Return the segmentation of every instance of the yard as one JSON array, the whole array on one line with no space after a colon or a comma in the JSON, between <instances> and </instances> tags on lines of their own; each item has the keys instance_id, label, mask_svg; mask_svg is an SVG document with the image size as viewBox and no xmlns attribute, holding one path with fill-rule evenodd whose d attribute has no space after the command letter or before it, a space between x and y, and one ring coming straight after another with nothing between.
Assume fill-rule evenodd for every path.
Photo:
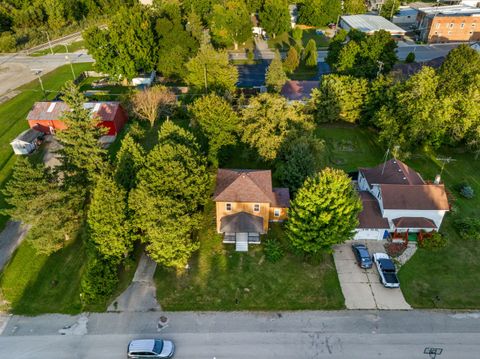
<instances>
[{"instance_id":1,"label":"yard","mask_svg":"<svg viewBox=\"0 0 480 359\"><path fill-rule=\"evenodd\" d=\"M216 233L214 207L212 202L205 213L205 226L199 233L200 249L189 262L190 268L183 273L177 273L173 270L158 268L155 277L157 288L157 297L163 309L172 311L193 310L292 310L315 309L342 309L344 302L332 257L326 254L318 258L306 261L301 257L288 253L278 263L271 263L266 260L261 245L250 245L248 253L235 252L234 245L223 245L221 236ZM276 224L271 227L269 236L281 241L285 249L287 245L281 225Z\"/></svg>"},{"instance_id":2,"label":"yard","mask_svg":"<svg viewBox=\"0 0 480 359\"><path fill-rule=\"evenodd\" d=\"M452 225L452 212L446 216L441 231L450 239L447 248L436 251L430 251L419 249L412 259L401 269L399 274L403 293L409 304L416 308L435 308L478 309L480 305L480 288L477 283L480 270L480 247L477 240L465 241L459 238ZM442 157L451 157L456 160L445 166L442 177L447 187L457 198L454 207L455 215L468 216L478 216L480 209L480 160L475 160L472 154L465 150L442 149L435 153L418 152L405 161L409 165L422 174L424 180L432 180L441 171L441 163L435 158ZM330 165L348 171L353 171L360 167L372 166L383 161L384 151L375 141L375 133L364 129L342 124L320 126L316 134L327 142ZM468 182L474 189L476 196L472 200L462 199L454 189L463 181Z\"/></svg>"},{"instance_id":3,"label":"yard","mask_svg":"<svg viewBox=\"0 0 480 359\"><path fill-rule=\"evenodd\" d=\"M277 49L281 51L288 51L289 48L294 45L295 42L290 31L283 34L278 35L274 38L269 38L268 43L269 47L273 49ZM303 31L302 41L304 48L310 39L312 39L316 42L317 49L323 47L328 47L330 40L327 36L323 35L318 35L315 29L307 29Z\"/></svg>"},{"instance_id":4,"label":"yard","mask_svg":"<svg viewBox=\"0 0 480 359\"><path fill-rule=\"evenodd\" d=\"M53 51L54 54L61 53L66 53L66 50L64 45L54 45L50 51L50 48L32 53L30 56L35 57L41 56L48 55ZM84 49L84 41L77 41L70 44L66 45L69 53L72 53L82 49Z\"/></svg>"}]
</instances>

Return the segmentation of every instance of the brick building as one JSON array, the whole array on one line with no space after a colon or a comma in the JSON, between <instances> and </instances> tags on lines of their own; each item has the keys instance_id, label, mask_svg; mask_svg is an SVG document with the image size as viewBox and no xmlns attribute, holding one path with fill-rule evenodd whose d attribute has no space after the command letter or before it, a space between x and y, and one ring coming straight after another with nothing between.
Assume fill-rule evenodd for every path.
<instances>
[{"instance_id":1,"label":"brick building","mask_svg":"<svg viewBox=\"0 0 480 359\"><path fill-rule=\"evenodd\" d=\"M431 43L460 42L471 42L480 41L480 8L476 8L463 5L454 5L452 6L429 7L418 9L417 20L417 27L420 32L419 39L426 42Z\"/></svg>"}]
</instances>

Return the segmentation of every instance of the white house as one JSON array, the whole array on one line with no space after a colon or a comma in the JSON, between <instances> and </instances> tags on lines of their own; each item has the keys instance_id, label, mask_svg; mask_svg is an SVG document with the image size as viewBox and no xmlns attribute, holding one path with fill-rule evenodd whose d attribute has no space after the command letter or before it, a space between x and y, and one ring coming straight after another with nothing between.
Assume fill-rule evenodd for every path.
<instances>
[{"instance_id":1,"label":"white house","mask_svg":"<svg viewBox=\"0 0 480 359\"><path fill-rule=\"evenodd\" d=\"M421 175L397 159L393 159L373 168L360 168L358 175L358 186L359 194L363 204L363 209L359 216L359 225L353 239L376 239L381 240L393 232L412 232L416 233L422 231L430 232L439 229L445 214L449 209L448 198L443 184L425 183Z\"/></svg>"},{"instance_id":2,"label":"white house","mask_svg":"<svg viewBox=\"0 0 480 359\"><path fill-rule=\"evenodd\" d=\"M15 154L20 155L26 155L32 153L36 149L38 145L38 141L43 135L43 133L34 129L28 129L23 132L19 135L10 143L12 147Z\"/></svg>"}]
</instances>

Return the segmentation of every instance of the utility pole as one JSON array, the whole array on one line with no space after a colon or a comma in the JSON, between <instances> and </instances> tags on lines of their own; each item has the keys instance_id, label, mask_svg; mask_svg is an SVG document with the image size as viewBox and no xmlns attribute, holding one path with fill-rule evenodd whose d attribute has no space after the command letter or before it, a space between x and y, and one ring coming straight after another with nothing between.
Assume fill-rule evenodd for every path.
<instances>
[{"instance_id":1,"label":"utility pole","mask_svg":"<svg viewBox=\"0 0 480 359\"><path fill-rule=\"evenodd\" d=\"M46 34L48 43L49 45L50 51L52 55L54 54L50 39L49 35L47 31L42 31Z\"/></svg>"},{"instance_id":2,"label":"utility pole","mask_svg":"<svg viewBox=\"0 0 480 359\"><path fill-rule=\"evenodd\" d=\"M442 175L445 165L450 163L451 162L455 161L457 160L450 157L439 157L435 159L441 162L442 162L442 168L441 166L440 176Z\"/></svg>"},{"instance_id":3,"label":"utility pole","mask_svg":"<svg viewBox=\"0 0 480 359\"><path fill-rule=\"evenodd\" d=\"M46 94L42 79L41 78L41 74L43 70L41 69L31 69L38 78L43 94L44 99L46 99Z\"/></svg>"},{"instance_id":4,"label":"utility pole","mask_svg":"<svg viewBox=\"0 0 480 359\"><path fill-rule=\"evenodd\" d=\"M393 14L396 2L396 0L393 0L391 11L390 20L394 19L393 18Z\"/></svg>"},{"instance_id":5,"label":"utility pole","mask_svg":"<svg viewBox=\"0 0 480 359\"><path fill-rule=\"evenodd\" d=\"M377 76L377 77L380 76L381 72L382 72L384 64L384 62L377 60L378 67Z\"/></svg>"},{"instance_id":6,"label":"utility pole","mask_svg":"<svg viewBox=\"0 0 480 359\"><path fill-rule=\"evenodd\" d=\"M65 47L67 55L65 55L65 60L66 58L67 62L69 62L71 69L74 82L76 78L72 63L69 57L69 55L68 46L65 44L62 45Z\"/></svg>"}]
</instances>

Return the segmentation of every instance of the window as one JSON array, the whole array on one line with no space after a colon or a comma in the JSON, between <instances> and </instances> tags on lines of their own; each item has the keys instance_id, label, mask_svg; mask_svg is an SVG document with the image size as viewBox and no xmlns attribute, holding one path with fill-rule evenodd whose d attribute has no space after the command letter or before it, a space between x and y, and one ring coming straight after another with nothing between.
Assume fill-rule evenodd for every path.
<instances>
[{"instance_id":1,"label":"window","mask_svg":"<svg viewBox=\"0 0 480 359\"><path fill-rule=\"evenodd\" d=\"M477 25L474 23L473 22L472 27L475 27Z\"/></svg>"},{"instance_id":2,"label":"window","mask_svg":"<svg viewBox=\"0 0 480 359\"><path fill-rule=\"evenodd\" d=\"M274 217L280 217L280 209L274 209Z\"/></svg>"},{"instance_id":3,"label":"window","mask_svg":"<svg viewBox=\"0 0 480 359\"><path fill-rule=\"evenodd\" d=\"M230 203L226 203L225 206L226 211L231 211L232 209L232 204Z\"/></svg>"},{"instance_id":4,"label":"window","mask_svg":"<svg viewBox=\"0 0 480 359\"><path fill-rule=\"evenodd\" d=\"M454 27L454 23L450 23L449 26L451 28L453 28Z\"/></svg>"},{"instance_id":5,"label":"window","mask_svg":"<svg viewBox=\"0 0 480 359\"><path fill-rule=\"evenodd\" d=\"M260 210L260 204L254 204L253 209L254 212L259 212Z\"/></svg>"},{"instance_id":6,"label":"window","mask_svg":"<svg viewBox=\"0 0 480 359\"><path fill-rule=\"evenodd\" d=\"M465 25L465 23L461 23L460 28L462 28L463 29Z\"/></svg>"}]
</instances>

